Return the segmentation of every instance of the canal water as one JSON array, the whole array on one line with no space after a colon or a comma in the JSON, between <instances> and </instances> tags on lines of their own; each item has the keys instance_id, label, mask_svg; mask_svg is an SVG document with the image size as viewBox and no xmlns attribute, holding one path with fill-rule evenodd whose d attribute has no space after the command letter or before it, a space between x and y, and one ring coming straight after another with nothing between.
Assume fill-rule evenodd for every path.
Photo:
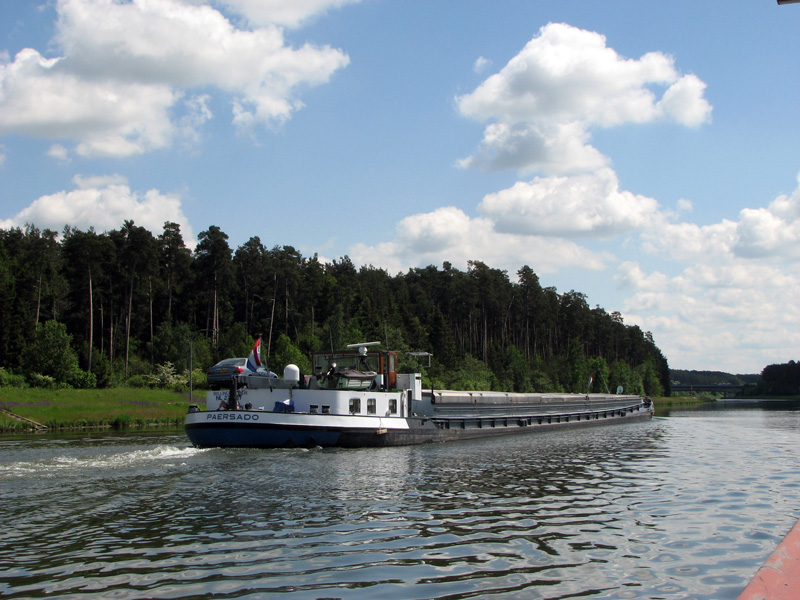
<instances>
[{"instance_id":1,"label":"canal water","mask_svg":"<svg viewBox=\"0 0 800 600\"><path fill-rule=\"evenodd\" d=\"M388 449L194 450L181 433L0 438L0 597L12 598L138 599L153 598L408 599L661 598L734 599L800 515L800 407L790 403L727 402L672 412L655 420L575 432L553 432L476 441Z\"/></svg>"}]
</instances>

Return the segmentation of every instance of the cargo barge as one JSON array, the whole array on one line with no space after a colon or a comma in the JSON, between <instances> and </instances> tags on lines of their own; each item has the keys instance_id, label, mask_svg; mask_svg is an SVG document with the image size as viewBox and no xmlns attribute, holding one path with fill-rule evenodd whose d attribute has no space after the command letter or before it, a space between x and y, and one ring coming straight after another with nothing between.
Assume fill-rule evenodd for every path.
<instances>
[{"instance_id":1,"label":"cargo barge","mask_svg":"<svg viewBox=\"0 0 800 600\"><path fill-rule=\"evenodd\" d=\"M288 365L279 379L267 370L254 370L233 376L228 389L208 392L204 409L193 404L186 417L185 428L188 438L196 447L243 447L266 448L303 447L363 447L396 446L450 441L569 428L579 428L651 419L654 411L652 400L637 395L611 394L517 393L423 389L420 373L397 373L397 352L371 349L378 343L353 344L343 351L314 353L313 374L306 376L294 365Z\"/></svg>"}]
</instances>

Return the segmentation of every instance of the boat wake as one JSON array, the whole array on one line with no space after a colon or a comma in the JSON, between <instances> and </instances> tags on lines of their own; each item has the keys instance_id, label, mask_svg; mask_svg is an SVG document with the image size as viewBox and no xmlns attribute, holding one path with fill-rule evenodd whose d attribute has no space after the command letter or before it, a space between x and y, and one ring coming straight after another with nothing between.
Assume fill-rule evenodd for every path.
<instances>
[{"instance_id":1,"label":"boat wake","mask_svg":"<svg viewBox=\"0 0 800 600\"><path fill-rule=\"evenodd\" d=\"M21 460L0 464L0 480L34 476L53 477L74 474L81 477L90 469L135 469L157 464L160 467L178 467L186 464L186 460L207 451L191 447L179 447L167 445L160 445L153 448L108 454L101 453L96 448L89 454L60 454L38 460Z\"/></svg>"}]
</instances>

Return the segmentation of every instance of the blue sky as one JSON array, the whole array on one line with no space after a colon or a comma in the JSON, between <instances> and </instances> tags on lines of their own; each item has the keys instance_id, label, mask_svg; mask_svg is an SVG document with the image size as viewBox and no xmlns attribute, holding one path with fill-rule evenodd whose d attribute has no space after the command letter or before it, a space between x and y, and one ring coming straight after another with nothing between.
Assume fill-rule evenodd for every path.
<instances>
[{"instance_id":1,"label":"blue sky","mask_svg":"<svg viewBox=\"0 0 800 600\"><path fill-rule=\"evenodd\" d=\"M292 245L305 254L383 267L392 272L448 261L465 271L468 260L479 260L514 275L523 264L535 269L544 285L586 293L589 305L622 312L625 322L651 332L673 368L758 372L766 365L800 359L800 181L800 67L800 6L758 0L644 2L429 0L68 0L60 1L0 0L0 228L33 224L61 231L65 224L105 231L129 219L159 234L165 221L178 221L189 244L212 224L226 232L234 249L255 235L267 246Z\"/></svg>"}]
</instances>

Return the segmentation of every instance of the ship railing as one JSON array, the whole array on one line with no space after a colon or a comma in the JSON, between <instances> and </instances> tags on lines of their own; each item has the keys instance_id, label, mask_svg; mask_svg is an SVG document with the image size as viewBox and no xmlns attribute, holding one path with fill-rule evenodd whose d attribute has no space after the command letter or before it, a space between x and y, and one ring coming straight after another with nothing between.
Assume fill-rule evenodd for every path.
<instances>
[{"instance_id":1,"label":"ship railing","mask_svg":"<svg viewBox=\"0 0 800 600\"><path fill-rule=\"evenodd\" d=\"M449 417L443 414L438 413L431 418L432 422L440 429L450 429L454 428L467 429L473 428L518 427L540 425L597 421L614 418L620 418L643 411L650 412L652 406L642 399L640 403L611 407L594 407L588 410L578 410L569 412L524 414L488 414L484 413L464 414Z\"/></svg>"}]
</instances>

